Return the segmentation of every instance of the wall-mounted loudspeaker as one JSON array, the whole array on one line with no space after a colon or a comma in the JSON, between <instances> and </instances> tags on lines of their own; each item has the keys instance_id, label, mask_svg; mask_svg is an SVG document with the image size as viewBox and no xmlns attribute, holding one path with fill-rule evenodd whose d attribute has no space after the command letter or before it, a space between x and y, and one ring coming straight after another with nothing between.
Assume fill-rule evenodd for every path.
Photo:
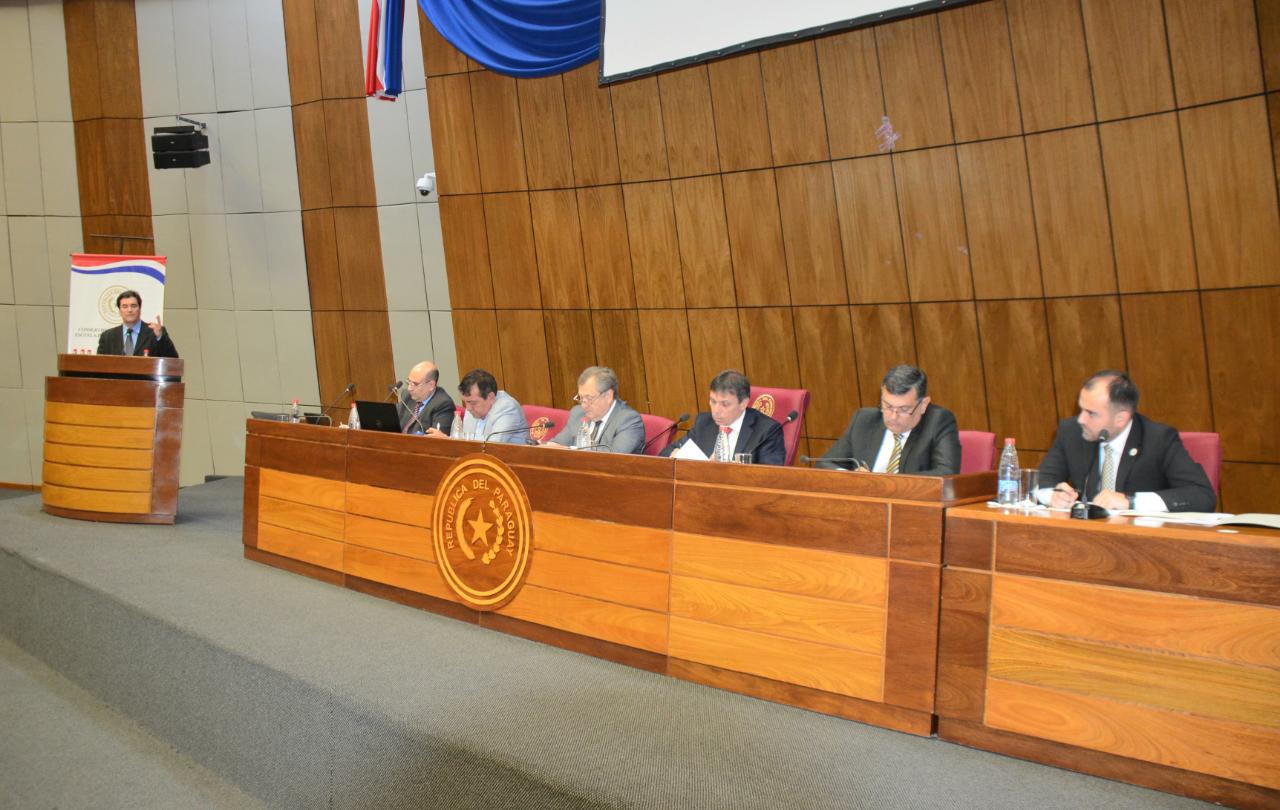
<instances>
[{"instance_id":1,"label":"wall-mounted loudspeaker","mask_svg":"<svg viewBox=\"0 0 1280 810\"><path fill-rule=\"evenodd\" d=\"M209 164L208 137L191 126L174 126L172 127L156 127L151 139L152 143L154 167L158 169L181 168L196 168Z\"/></svg>"}]
</instances>

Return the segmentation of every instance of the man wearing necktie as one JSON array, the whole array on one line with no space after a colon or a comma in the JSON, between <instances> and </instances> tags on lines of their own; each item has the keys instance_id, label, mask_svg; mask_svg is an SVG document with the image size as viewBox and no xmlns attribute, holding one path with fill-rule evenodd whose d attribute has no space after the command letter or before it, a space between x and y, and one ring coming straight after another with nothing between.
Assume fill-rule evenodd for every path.
<instances>
[{"instance_id":1,"label":"man wearing necktie","mask_svg":"<svg viewBox=\"0 0 1280 810\"><path fill-rule=\"evenodd\" d=\"M144 322L141 316L142 300L139 292L128 290L119 294L116 299L116 306L121 316L122 325L104 330L100 335L97 354L105 355L145 356L178 358L178 353L159 316L151 323Z\"/></svg>"},{"instance_id":2,"label":"man wearing necktie","mask_svg":"<svg viewBox=\"0 0 1280 810\"><path fill-rule=\"evenodd\" d=\"M439 429L446 437L450 432L456 414L455 403L447 393L438 386L439 369L432 361L422 361L413 367L406 377L405 388L397 400L397 409L403 434L420 435L433 428Z\"/></svg>"},{"instance_id":3,"label":"man wearing necktie","mask_svg":"<svg viewBox=\"0 0 1280 810\"><path fill-rule=\"evenodd\" d=\"M693 425L685 437L664 449L660 455L669 456L687 442L693 441L708 459L717 460L716 448L718 444L729 449L723 454L730 460L740 454L750 454L752 464L785 465L786 451L781 425L773 419L750 407L750 382L744 374L735 370L726 370L717 375L710 384L709 403L710 413L699 413Z\"/></svg>"},{"instance_id":4,"label":"man wearing necktie","mask_svg":"<svg viewBox=\"0 0 1280 810\"><path fill-rule=\"evenodd\" d=\"M1079 416L1061 421L1053 444L1041 463L1039 499L1057 508L1067 508L1081 496L1109 510L1136 509L1142 511L1214 511L1217 497L1203 468L1187 453L1176 428L1148 419L1137 412L1138 389L1125 372L1104 369L1086 380L1078 396Z\"/></svg>"},{"instance_id":5,"label":"man wearing necktie","mask_svg":"<svg viewBox=\"0 0 1280 810\"><path fill-rule=\"evenodd\" d=\"M573 442L583 419L587 419L588 435L587 449L608 452L633 454L642 452L644 445L644 425L640 414L618 398L619 380L616 373L609 367L593 366L583 370L578 379L578 392L574 398L575 404L569 414L566 427L543 445L553 447L569 447Z\"/></svg>"}]
</instances>

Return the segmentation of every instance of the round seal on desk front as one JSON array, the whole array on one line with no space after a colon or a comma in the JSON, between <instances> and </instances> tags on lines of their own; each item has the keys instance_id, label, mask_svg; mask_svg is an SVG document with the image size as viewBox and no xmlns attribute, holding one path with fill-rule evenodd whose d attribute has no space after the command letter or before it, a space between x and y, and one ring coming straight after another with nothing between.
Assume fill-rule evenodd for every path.
<instances>
[{"instance_id":1,"label":"round seal on desk front","mask_svg":"<svg viewBox=\"0 0 1280 810\"><path fill-rule=\"evenodd\" d=\"M473 454L459 459L448 471L437 487L432 522L433 544L438 566L447 585L470 607L484 611L497 609L512 599L522 586L527 572L532 541L532 516L527 495L513 470L501 461L489 455Z\"/></svg>"}]
</instances>

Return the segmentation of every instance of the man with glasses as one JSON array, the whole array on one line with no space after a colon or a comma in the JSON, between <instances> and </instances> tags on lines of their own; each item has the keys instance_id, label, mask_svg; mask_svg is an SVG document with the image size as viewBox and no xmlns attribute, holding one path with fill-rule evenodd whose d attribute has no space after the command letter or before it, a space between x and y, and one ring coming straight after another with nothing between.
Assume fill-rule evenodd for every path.
<instances>
[{"instance_id":1,"label":"man with glasses","mask_svg":"<svg viewBox=\"0 0 1280 810\"><path fill-rule=\"evenodd\" d=\"M911 365L899 365L889 370L882 382L879 408L862 408L857 411L845 432L817 463L817 467L896 474L939 475L959 473L961 452L956 419L949 410L932 404L927 392L927 377L923 371Z\"/></svg>"},{"instance_id":2,"label":"man with glasses","mask_svg":"<svg viewBox=\"0 0 1280 810\"><path fill-rule=\"evenodd\" d=\"M593 366L582 371L577 381L578 393L574 398L575 404L570 412L567 423L558 434L545 444L552 447L570 447L574 442L586 419L586 449L633 454L642 452L644 445L644 426L640 414L618 398L618 376L609 367Z\"/></svg>"},{"instance_id":3,"label":"man with glasses","mask_svg":"<svg viewBox=\"0 0 1280 810\"><path fill-rule=\"evenodd\" d=\"M485 370L477 368L467 373L459 385L464 411L461 428L462 438L518 444L527 444L529 440L527 421L520 403L507 393L499 390L494 376ZM448 438L449 434L429 425L426 435L439 438Z\"/></svg>"},{"instance_id":4,"label":"man with glasses","mask_svg":"<svg viewBox=\"0 0 1280 810\"><path fill-rule=\"evenodd\" d=\"M404 390L399 393L397 407L403 434L421 435L433 427L447 436L450 432L455 416L455 404L449 395L438 386L439 370L432 361L423 361L414 366L407 376Z\"/></svg>"}]
</instances>

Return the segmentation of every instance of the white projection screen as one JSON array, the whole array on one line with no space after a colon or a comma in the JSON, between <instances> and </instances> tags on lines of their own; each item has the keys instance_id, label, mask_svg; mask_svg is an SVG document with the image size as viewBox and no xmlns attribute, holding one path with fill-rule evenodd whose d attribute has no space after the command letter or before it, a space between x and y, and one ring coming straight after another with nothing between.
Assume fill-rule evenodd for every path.
<instances>
[{"instance_id":1,"label":"white projection screen","mask_svg":"<svg viewBox=\"0 0 1280 810\"><path fill-rule=\"evenodd\" d=\"M975 0L936 0L907 4L897 0L602 0L601 83L605 84L650 73L809 36L814 36L970 2Z\"/></svg>"}]
</instances>

